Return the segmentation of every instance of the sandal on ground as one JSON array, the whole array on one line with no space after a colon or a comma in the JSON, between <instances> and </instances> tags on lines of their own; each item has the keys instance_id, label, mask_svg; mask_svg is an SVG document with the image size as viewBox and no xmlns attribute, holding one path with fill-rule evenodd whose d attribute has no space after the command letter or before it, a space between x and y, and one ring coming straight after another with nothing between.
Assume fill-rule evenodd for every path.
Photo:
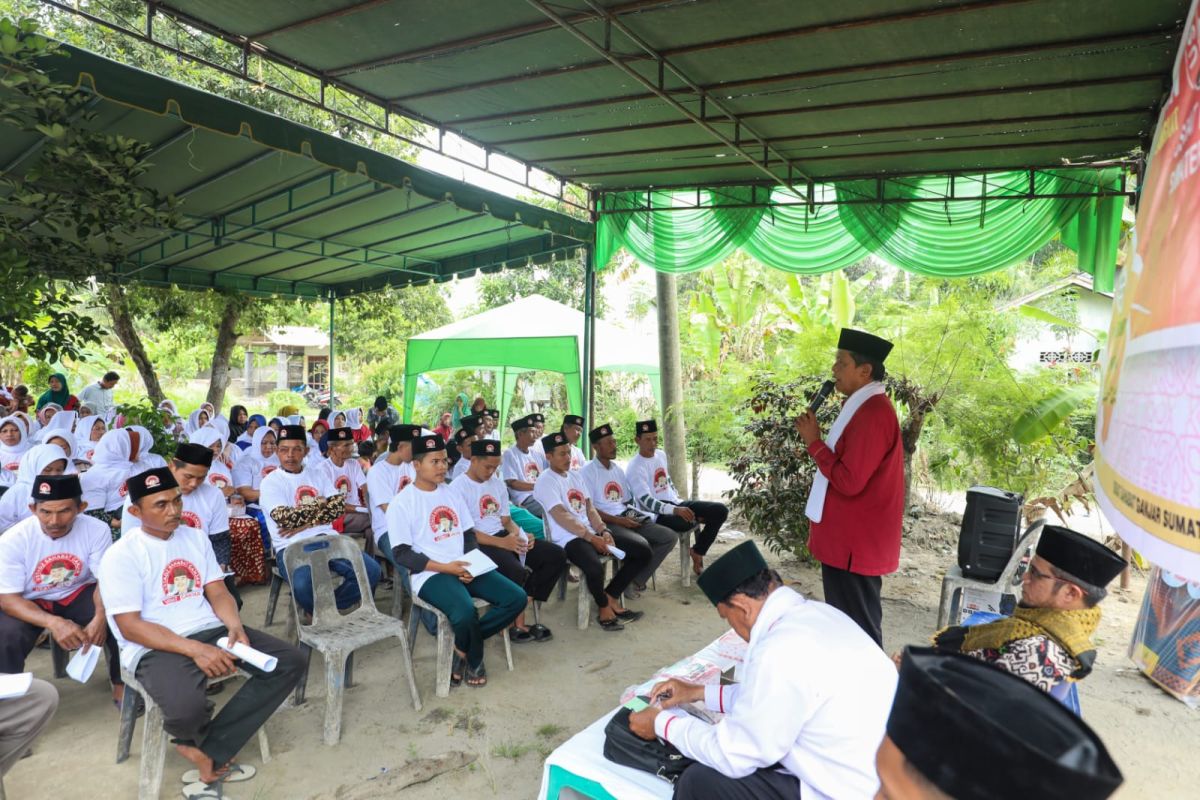
<instances>
[{"instance_id":1,"label":"sandal on ground","mask_svg":"<svg viewBox=\"0 0 1200 800\"><path fill-rule=\"evenodd\" d=\"M624 626L619 619L615 618L607 620L601 619L598 618L598 623L603 630L612 632L624 630Z\"/></svg>"},{"instance_id":2,"label":"sandal on ground","mask_svg":"<svg viewBox=\"0 0 1200 800\"><path fill-rule=\"evenodd\" d=\"M554 637L550 629L543 625L539 624L535 624L529 627L529 631L535 641L540 642L548 641Z\"/></svg>"},{"instance_id":3,"label":"sandal on ground","mask_svg":"<svg viewBox=\"0 0 1200 800\"><path fill-rule=\"evenodd\" d=\"M182 790L183 797L187 800L234 800L224 793L224 780L219 780L212 783L197 782L185 785Z\"/></svg>"},{"instance_id":4,"label":"sandal on ground","mask_svg":"<svg viewBox=\"0 0 1200 800\"><path fill-rule=\"evenodd\" d=\"M617 618L622 622L633 622L639 620L644 616L644 612L627 609L619 612L614 612Z\"/></svg>"},{"instance_id":5,"label":"sandal on ground","mask_svg":"<svg viewBox=\"0 0 1200 800\"><path fill-rule=\"evenodd\" d=\"M225 768L225 773L220 780L226 783L234 783L247 781L255 777L257 770L253 765L243 765L232 762ZM187 784L200 783L199 769L190 769L182 775L182 783Z\"/></svg>"},{"instance_id":6,"label":"sandal on ground","mask_svg":"<svg viewBox=\"0 0 1200 800\"><path fill-rule=\"evenodd\" d=\"M534 641L536 638L530 629L523 629L514 626L509 629L509 638L512 643L526 643Z\"/></svg>"},{"instance_id":7,"label":"sandal on ground","mask_svg":"<svg viewBox=\"0 0 1200 800\"><path fill-rule=\"evenodd\" d=\"M454 687L460 686L463 681L463 676L466 670L466 659L455 652L452 656L451 668L450 685Z\"/></svg>"},{"instance_id":8,"label":"sandal on ground","mask_svg":"<svg viewBox=\"0 0 1200 800\"><path fill-rule=\"evenodd\" d=\"M481 688L487 684L487 674L485 665L481 662L477 668L473 668L468 665L466 669L465 678L465 683L472 688Z\"/></svg>"}]
</instances>

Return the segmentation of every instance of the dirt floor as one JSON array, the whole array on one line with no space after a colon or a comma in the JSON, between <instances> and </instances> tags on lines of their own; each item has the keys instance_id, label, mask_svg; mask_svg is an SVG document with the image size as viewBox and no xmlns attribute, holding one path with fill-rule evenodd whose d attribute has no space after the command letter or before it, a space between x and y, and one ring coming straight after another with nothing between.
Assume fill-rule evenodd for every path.
<instances>
[{"instance_id":1,"label":"dirt floor","mask_svg":"<svg viewBox=\"0 0 1200 800\"><path fill-rule=\"evenodd\" d=\"M259 766L259 775L251 782L229 786L229 798L346 800L400 795L415 800L455 797L535 798L539 789L542 759L556 746L613 707L623 689L648 677L653 671L701 648L725 629L698 589L681 587L678 560L671 557L658 575L658 589L629 604L648 615L621 633L576 630L574 584L564 604L551 600L542 617L556 635L551 643L514 646L515 672L506 671L499 640L487 644L490 684L483 689L456 688L446 700L433 695L435 640L422 630L415 645L415 671L424 709L414 713L394 646L384 643L360 652L356 660L356 686L346 692L341 744L330 749L320 742L324 709L323 667L315 656L305 706L281 710L267 725L273 759L263 766L254 740L243 751L243 760ZM1136 575L1129 591L1116 591L1105 603L1099 638L1100 655L1096 671L1080 687L1084 716L1105 741L1126 777L1119 799L1195 797L1197 770L1192 755L1200 738L1200 716L1158 689L1133 668L1125 654L1146 582ZM48 732L4 780L11 800L38 800L62 795L63 788L104 798L136 798L141 733L139 724L130 761L114 765L118 717L110 702L101 667L87 686L68 680L55 681L62 703ZM884 623L888 650L926 641L935 624L941 572L953 562L958 523L952 515L932 515L910 522L900 571L884 580ZM398 793L409 769L446 752L470 763ZM795 561L775 559L786 579L807 594L820 597L819 573ZM168 754L162 797L180 797L179 777L188 765L172 751ZM246 591L244 616L251 626L262 624L267 590L255 586ZM39 649L27 665L40 678L51 675L49 652ZM284 604L271 631L283 635ZM390 596L380 591L379 607L390 608ZM734 543L717 543L711 554L718 555Z\"/></svg>"}]
</instances>

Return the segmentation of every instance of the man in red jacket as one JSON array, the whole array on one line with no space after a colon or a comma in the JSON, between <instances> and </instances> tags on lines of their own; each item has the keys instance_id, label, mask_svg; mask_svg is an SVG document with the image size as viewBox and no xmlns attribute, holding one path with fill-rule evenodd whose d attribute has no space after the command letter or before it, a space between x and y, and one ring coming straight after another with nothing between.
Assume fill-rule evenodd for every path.
<instances>
[{"instance_id":1,"label":"man in red jacket","mask_svg":"<svg viewBox=\"0 0 1200 800\"><path fill-rule=\"evenodd\" d=\"M808 411L796 420L796 427L818 469L805 510L810 522L809 550L821 564L825 601L848 615L882 647L881 577L898 569L904 497L903 455L897 416L883 386L884 361L894 345L872 334L843 328L832 370L836 390L847 398L825 441L814 413Z\"/></svg>"}]
</instances>

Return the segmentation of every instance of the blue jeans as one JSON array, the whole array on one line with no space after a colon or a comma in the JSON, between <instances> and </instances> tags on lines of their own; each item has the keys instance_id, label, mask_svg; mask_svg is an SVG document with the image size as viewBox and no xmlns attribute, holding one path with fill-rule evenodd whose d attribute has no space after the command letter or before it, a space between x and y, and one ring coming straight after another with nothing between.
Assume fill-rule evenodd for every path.
<instances>
[{"instance_id":1,"label":"blue jeans","mask_svg":"<svg viewBox=\"0 0 1200 800\"><path fill-rule=\"evenodd\" d=\"M329 564L331 573L342 577L342 582L335 587L334 596L338 609L344 609L359 603L361 599L360 589L356 581L352 564L347 559L333 559ZM285 581L289 583L296 601L303 610L310 614L313 610L313 590L310 567L300 567L292 577L287 575L284 559L281 550L277 555L277 566ZM363 553L362 557L372 596L381 576L381 567L373 558Z\"/></svg>"}]
</instances>

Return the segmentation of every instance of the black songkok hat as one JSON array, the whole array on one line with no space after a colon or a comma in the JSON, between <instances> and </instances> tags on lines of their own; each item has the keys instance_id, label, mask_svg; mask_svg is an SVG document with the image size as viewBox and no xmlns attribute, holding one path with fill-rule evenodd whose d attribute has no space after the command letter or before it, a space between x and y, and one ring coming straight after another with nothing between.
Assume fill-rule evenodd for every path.
<instances>
[{"instance_id":1,"label":"black songkok hat","mask_svg":"<svg viewBox=\"0 0 1200 800\"><path fill-rule=\"evenodd\" d=\"M278 441L293 440L297 440L307 443L307 432L302 425L291 425L289 424L282 427L277 436Z\"/></svg>"},{"instance_id":2,"label":"black songkok hat","mask_svg":"<svg viewBox=\"0 0 1200 800\"><path fill-rule=\"evenodd\" d=\"M473 414L465 416L460 419L460 428L467 431L473 435L477 429L482 423L483 414Z\"/></svg>"},{"instance_id":3,"label":"black songkok hat","mask_svg":"<svg viewBox=\"0 0 1200 800\"><path fill-rule=\"evenodd\" d=\"M354 432L348 428L334 428L329 431L327 442L354 442Z\"/></svg>"},{"instance_id":4,"label":"black songkok hat","mask_svg":"<svg viewBox=\"0 0 1200 800\"><path fill-rule=\"evenodd\" d=\"M934 649L909 647L904 650L895 697L886 728L887 735L913 766L945 794L958 800L1053 799L1103 800L1114 792L1124 779L1097 735L1077 716L1052 697L1021 678L964 654L939 653Z\"/></svg>"},{"instance_id":5,"label":"black songkok hat","mask_svg":"<svg viewBox=\"0 0 1200 800\"><path fill-rule=\"evenodd\" d=\"M392 444L411 441L415 438L420 435L421 427L420 425L402 423L390 426L389 431L389 439Z\"/></svg>"},{"instance_id":6,"label":"black songkok hat","mask_svg":"<svg viewBox=\"0 0 1200 800\"><path fill-rule=\"evenodd\" d=\"M538 423L544 424L545 420L544 414L540 413L533 413L528 416L533 422Z\"/></svg>"},{"instance_id":7,"label":"black songkok hat","mask_svg":"<svg viewBox=\"0 0 1200 800\"><path fill-rule=\"evenodd\" d=\"M470 447L472 458L476 457L497 456L501 455L500 445L498 441L491 439L480 439L472 443Z\"/></svg>"},{"instance_id":8,"label":"black songkok hat","mask_svg":"<svg viewBox=\"0 0 1200 800\"><path fill-rule=\"evenodd\" d=\"M490 408L484 410L483 414L494 419L498 420L500 416L500 413L498 409Z\"/></svg>"},{"instance_id":9,"label":"black songkok hat","mask_svg":"<svg viewBox=\"0 0 1200 800\"><path fill-rule=\"evenodd\" d=\"M530 428L534 426L534 422L531 415L517 419L511 423L511 427L514 433L524 429Z\"/></svg>"},{"instance_id":10,"label":"black songkok hat","mask_svg":"<svg viewBox=\"0 0 1200 800\"><path fill-rule=\"evenodd\" d=\"M656 420L651 419L636 422L635 427L635 437L645 433L656 432L658 431Z\"/></svg>"},{"instance_id":11,"label":"black songkok hat","mask_svg":"<svg viewBox=\"0 0 1200 800\"><path fill-rule=\"evenodd\" d=\"M63 475L42 475L36 477L32 487L31 496L32 501L45 501L67 499L78 499L82 497L81 483L77 474L67 474Z\"/></svg>"},{"instance_id":12,"label":"black songkok hat","mask_svg":"<svg viewBox=\"0 0 1200 800\"><path fill-rule=\"evenodd\" d=\"M440 435L434 434L418 436L413 439L413 456L429 453L441 451L445 450L445 442Z\"/></svg>"},{"instance_id":13,"label":"black songkok hat","mask_svg":"<svg viewBox=\"0 0 1200 800\"><path fill-rule=\"evenodd\" d=\"M577 415L569 414L564 416L562 425L564 427L568 425L577 425L581 427L584 425L584 417Z\"/></svg>"},{"instance_id":14,"label":"black songkok hat","mask_svg":"<svg viewBox=\"0 0 1200 800\"><path fill-rule=\"evenodd\" d=\"M459 430L455 434L455 439L456 443L461 445L466 439L476 434L474 431L464 428Z\"/></svg>"},{"instance_id":15,"label":"black songkok hat","mask_svg":"<svg viewBox=\"0 0 1200 800\"><path fill-rule=\"evenodd\" d=\"M126 486L131 502L137 501L146 496L178 487L178 483L169 469L165 467L159 467L142 472L127 479Z\"/></svg>"},{"instance_id":16,"label":"black songkok hat","mask_svg":"<svg viewBox=\"0 0 1200 800\"><path fill-rule=\"evenodd\" d=\"M544 452L548 453L556 446L569 444L563 432L559 431L548 434L540 439Z\"/></svg>"},{"instance_id":17,"label":"black songkok hat","mask_svg":"<svg viewBox=\"0 0 1200 800\"><path fill-rule=\"evenodd\" d=\"M883 364L893 347L892 343L880 337L865 332L847 328L842 328L838 344L838 349L855 353Z\"/></svg>"},{"instance_id":18,"label":"black songkok hat","mask_svg":"<svg viewBox=\"0 0 1200 800\"><path fill-rule=\"evenodd\" d=\"M210 448L197 443L184 442L177 445L174 458L184 463L201 466L207 468L211 467L214 457L213 452Z\"/></svg>"},{"instance_id":19,"label":"black songkok hat","mask_svg":"<svg viewBox=\"0 0 1200 800\"><path fill-rule=\"evenodd\" d=\"M728 599L735 589L748 579L769 567L753 541L746 541L727 552L710 564L697 579L697 584L714 606Z\"/></svg>"},{"instance_id":20,"label":"black songkok hat","mask_svg":"<svg viewBox=\"0 0 1200 800\"><path fill-rule=\"evenodd\" d=\"M1060 569L1081 580L1099 587L1104 587L1127 567L1127 562L1114 551L1087 536L1064 527L1047 525L1043 529L1035 553Z\"/></svg>"},{"instance_id":21,"label":"black songkok hat","mask_svg":"<svg viewBox=\"0 0 1200 800\"><path fill-rule=\"evenodd\" d=\"M596 428L589 432L589 441L593 444L606 437L613 435L613 430L611 424L606 423Z\"/></svg>"}]
</instances>

